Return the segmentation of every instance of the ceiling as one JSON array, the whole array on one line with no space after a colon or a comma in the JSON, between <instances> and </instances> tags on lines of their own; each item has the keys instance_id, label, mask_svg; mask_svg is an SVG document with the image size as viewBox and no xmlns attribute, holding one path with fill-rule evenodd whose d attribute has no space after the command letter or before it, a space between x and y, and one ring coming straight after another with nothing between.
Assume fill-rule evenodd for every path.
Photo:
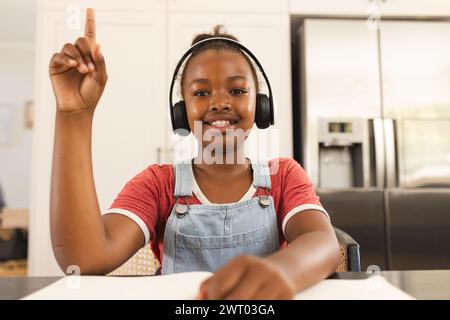
<instances>
[{"instance_id":1,"label":"ceiling","mask_svg":"<svg viewBox=\"0 0 450 320\"><path fill-rule=\"evenodd\" d=\"M13 42L24 43L34 43L35 33L36 9L38 0L0 0L0 43L9 43Z\"/></svg>"}]
</instances>

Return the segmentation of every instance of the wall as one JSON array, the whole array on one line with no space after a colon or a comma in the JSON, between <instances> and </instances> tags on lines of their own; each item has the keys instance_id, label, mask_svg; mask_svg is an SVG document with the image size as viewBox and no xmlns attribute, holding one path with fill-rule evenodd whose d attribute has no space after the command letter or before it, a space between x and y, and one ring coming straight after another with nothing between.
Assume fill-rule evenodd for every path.
<instances>
[{"instance_id":1,"label":"wall","mask_svg":"<svg viewBox=\"0 0 450 320\"><path fill-rule=\"evenodd\" d=\"M25 128L24 117L24 108L26 101L31 100L33 96L34 56L34 23L35 5L34 0L21 0L17 1L7 0L1 1L0 9L0 105L11 105L13 110L12 137L11 144L0 145L0 181L7 206L13 208L30 208L30 188L31 154L32 131Z\"/></svg>"}]
</instances>

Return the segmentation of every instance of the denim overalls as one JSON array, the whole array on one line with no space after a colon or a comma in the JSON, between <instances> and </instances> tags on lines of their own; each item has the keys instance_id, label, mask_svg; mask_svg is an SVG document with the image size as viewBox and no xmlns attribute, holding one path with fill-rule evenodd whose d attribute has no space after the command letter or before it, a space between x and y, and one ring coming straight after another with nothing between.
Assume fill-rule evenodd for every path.
<instances>
[{"instance_id":1,"label":"denim overalls","mask_svg":"<svg viewBox=\"0 0 450 320\"><path fill-rule=\"evenodd\" d=\"M241 202L226 204L196 205L188 204L188 198L192 197L193 175L191 160L174 164L175 184L174 195L177 201L168 219L165 229L162 274L193 271L215 271L235 257L242 254L249 254L262 257L271 254L279 249L279 243L276 214L272 197L269 194L271 183L269 169L267 162L252 163L253 175L253 184L258 190L258 196Z\"/></svg>"}]
</instances>

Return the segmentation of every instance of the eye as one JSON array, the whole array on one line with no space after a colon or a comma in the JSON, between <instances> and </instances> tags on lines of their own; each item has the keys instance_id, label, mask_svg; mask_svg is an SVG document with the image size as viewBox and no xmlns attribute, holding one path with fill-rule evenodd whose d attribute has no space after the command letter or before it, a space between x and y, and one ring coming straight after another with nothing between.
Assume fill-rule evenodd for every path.
<instances>
[{"instance_id":1,"label":"eye","mask_svg":"<svg viewBox=\"0 0 450 320\"><path fill-rule=\"evenodd\" d=\"M243 89L237 88L232 90L231 89L231 93L234 95L236 95L245 94L247 91Z\"/></svg>"},{"instance_id":2,"label":"eye","mask_svg":"<svg viewBox=\"0 0 450 320\"><path fill-rule=\"evenodd\" d=\"M208 92L206 91L196 91L195 93L194 91L194 96L201 97L207 96L208 94Z\"/></svg>"}]
</instances>

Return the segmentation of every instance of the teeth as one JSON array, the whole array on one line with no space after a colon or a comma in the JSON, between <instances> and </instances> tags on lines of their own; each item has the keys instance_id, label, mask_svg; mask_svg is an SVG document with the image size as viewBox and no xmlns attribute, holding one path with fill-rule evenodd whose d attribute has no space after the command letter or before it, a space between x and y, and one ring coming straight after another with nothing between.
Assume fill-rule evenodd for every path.
<instances>
[{"instance_id":1,"label":"teeth","mask_svg":"<svg viewBox=\"0 0 450 320\"><path fill-rule=\"evenodd\" d=\"M210 124L213 126L221 127L228 126L231 124L230 121L222 120L218 120L213 122Z\"/></svg>"}]
</instances>

